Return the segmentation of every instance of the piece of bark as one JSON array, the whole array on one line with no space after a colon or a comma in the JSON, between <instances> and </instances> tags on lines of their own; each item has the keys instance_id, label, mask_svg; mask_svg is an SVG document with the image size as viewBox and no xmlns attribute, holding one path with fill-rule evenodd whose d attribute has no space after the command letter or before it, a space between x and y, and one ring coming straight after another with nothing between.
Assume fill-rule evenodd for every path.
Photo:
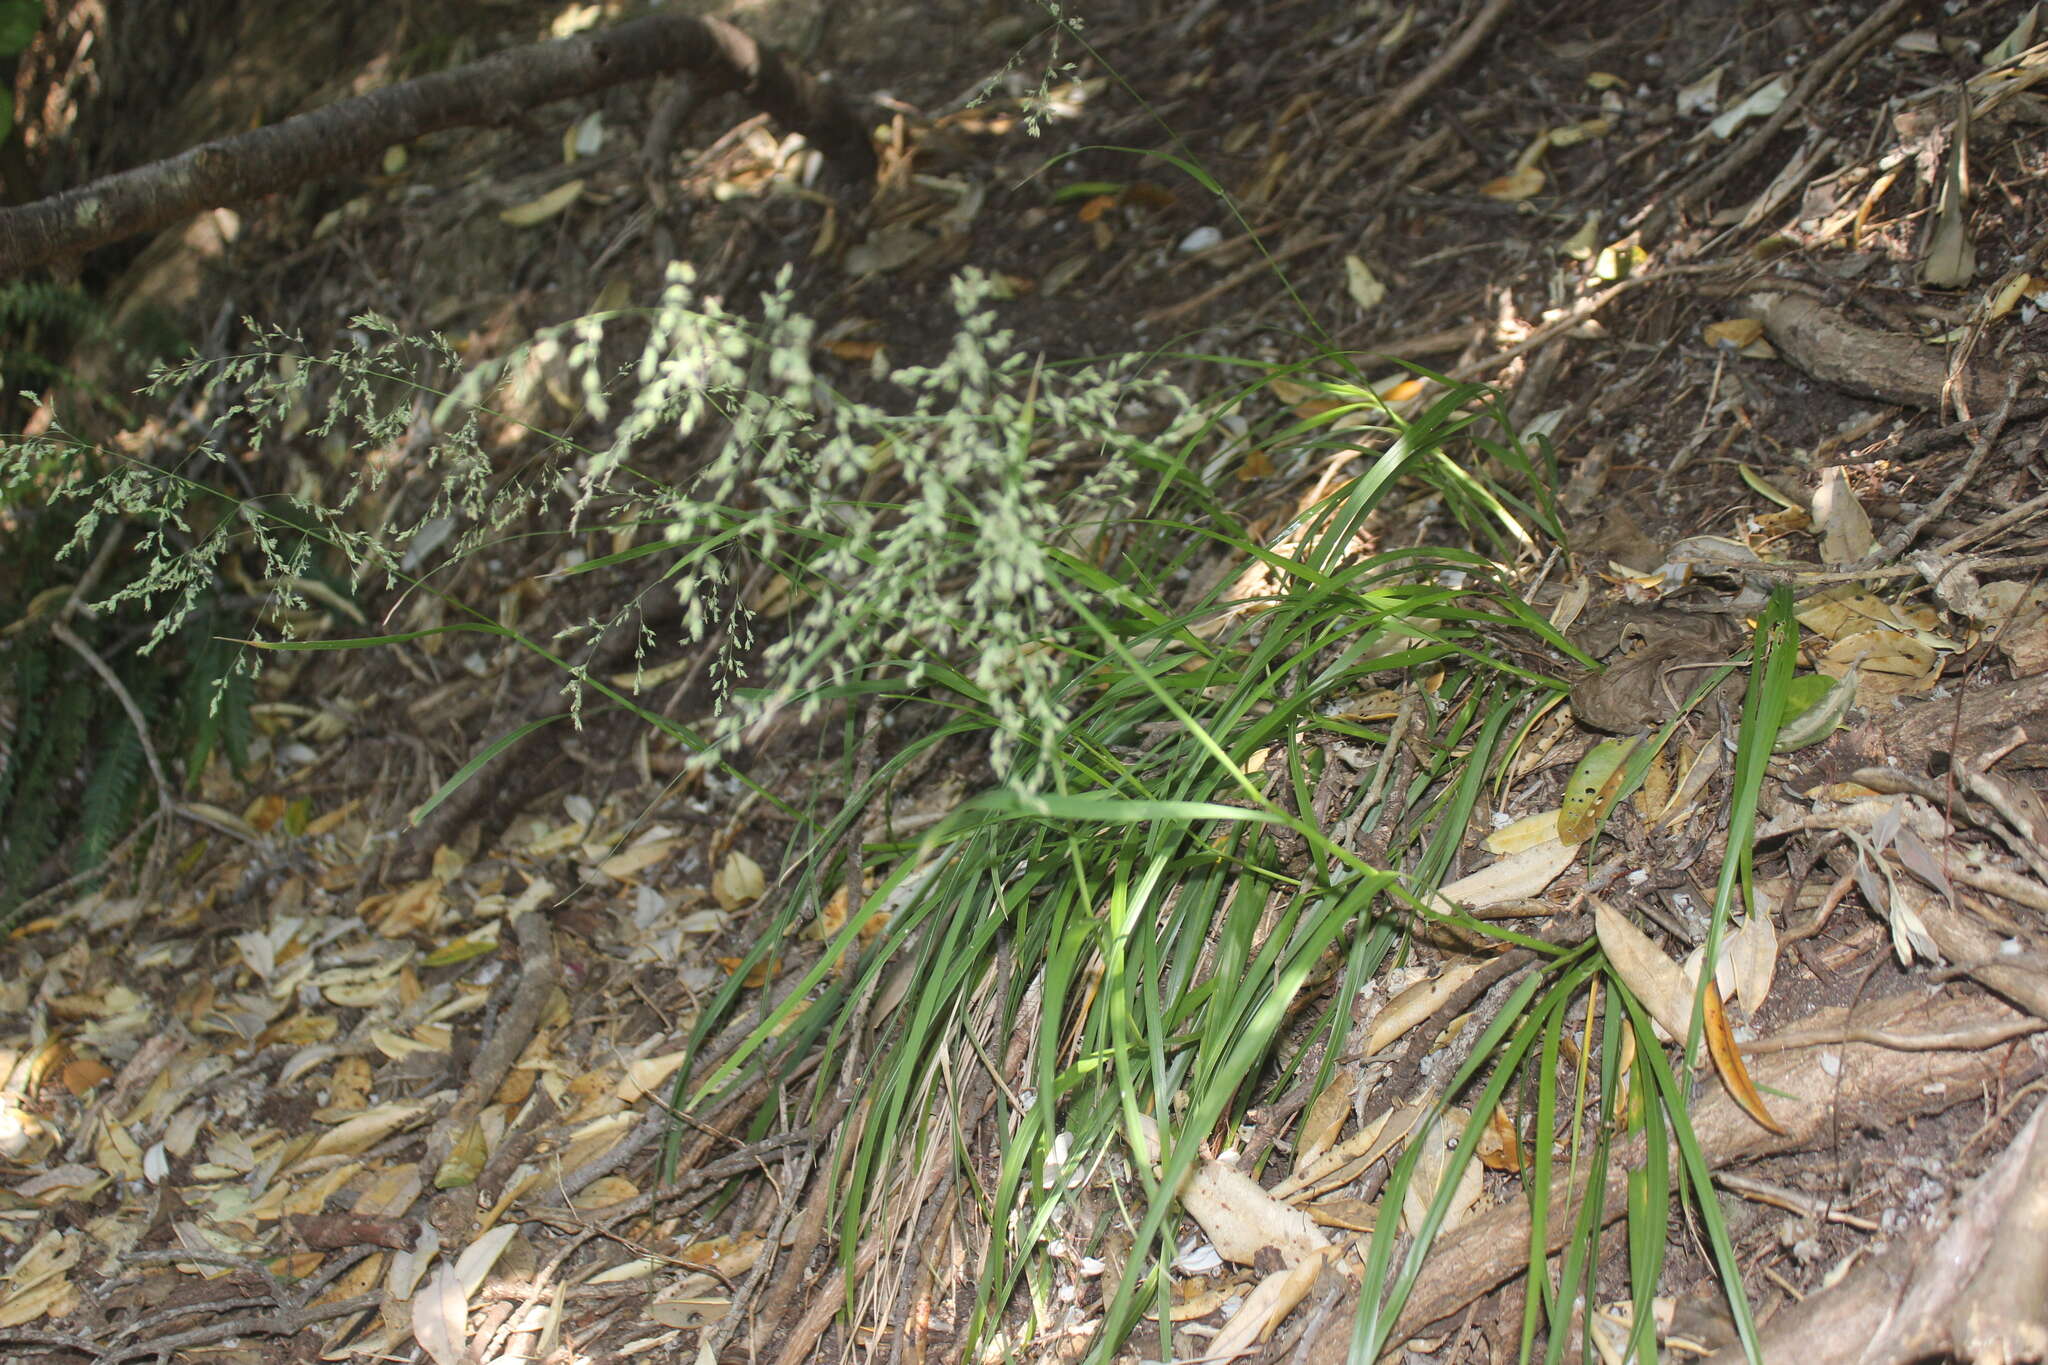
<instances>
[{"instance_id":1,"label":"piece of bark","mask_svg":"<svg viewBox=\"0 0 2048 1365\"><path fill-rule=\"evenodd\" d=\"M1854 1042L1820 1045L1749 1058L1749 1071L1759 1089L1771 1095L1772 1111L1785 1133L1764 1130L1725 1093L1716 1090L1692 1107L1693 1130L1710 1168L1830 1143L1838 1133L1859 1128L1887 1131L1914 1117L1939 1111L1994 1089L2014 1090L2048 1068L2030 1038L1984 1049L1901 1052ZM1518 1197L1471 1220L1437 1240L1384 1349L1393 1349L1527 1270L1531 1220L1527 1198ZM2001 1002L1973 993L1946 991L1930 996L1915 991L1851 1009L1823 1010L1801 1025L1801 1031L1819 1033L1856 1028L1917 1035L1947 1035L2002 1025L2027 1017ZM1341 1365L1347 1358L1357 1306L1354 1296L1329 1322L1308 1349L1308 1365ZM1549 1251L1559 1250L1574 1228L1565 1211L1582 1207L1589 1176L1557 1177L1550 1195ZM1607 1223L1626 1215L1626 1172L1641 1156L1623 1146L1612 1159L1603 1208ZM1835 1059L1833 1075L1822 1064L1823 1051Z\"/></svg>"},{"instance_id":2,"label":"piece of bark","mask_svg":"<svg viewBox=\"0 0 2048 1365\"><path fill-rule=\"evenodd\" d=\"M687 73L710 89L739 91L757 108L816 145L836 179L847 185L872 183L876 162L866 128L835 90L787 63L779 54L719 19L662 13L597 32L497 53L483 60L332 104L260 129L206 143L168 159L119 173L20 208L0 210L0 276L176 222L205 208L241 202L372 161L390 146L453 127L496 123L554 101L657 75Z\"/></svg>"},{"instance_id":3,"label":"piece of bark","mask_svg":"<svg viewBox=\"0 0 2048 1365\"><path fill-rule=\"evenodd\" d=\"M1750 295L1746 306L1751 315L1762 321L1771 342L1787 361L1814 378L1849 393L1918 408L1940 408L1949 386L1949 367L1943 351L1915 337L1859 326L1819 301L1802 295L1763 292ZM1994 409L2005 397L2008 376L1991 363L1980 361L1966 365L1955 378L1955 395L1965 401L1973 415Z\"/></svg>"}]
</instances>

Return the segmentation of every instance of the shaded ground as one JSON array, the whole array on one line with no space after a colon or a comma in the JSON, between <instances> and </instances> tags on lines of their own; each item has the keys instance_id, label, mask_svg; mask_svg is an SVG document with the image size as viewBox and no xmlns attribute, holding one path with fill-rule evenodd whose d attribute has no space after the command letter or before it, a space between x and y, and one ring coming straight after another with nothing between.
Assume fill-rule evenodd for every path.
<instances>
[{"instance_id":1,"label":"shaded ground","mask_svg":"<svg viewBox=\"0 0 2048 1365\"><path fill-rule=\"evenodd\" d=\"M800 170L774 133L717 100L676 131L652 172L636 158L667 92L630 88L502 130L430 138L397 164L225 214L147 250L113 295L170 309L213 351L233 347L245 314L330 342L349 315L373 310L482 354L589 308L655 299L671 258L694 263L702 291L741 311L787 267L800 306L828 328L820 368L857 390L878 349L899 364L934 357L953 328L947 281L963 265L1009 277L1019 347L1057 359L1132 349L1299 360L1324 336L1391 381L1393 356L1501 385L1559 453L1575 558L1526 564L1532 599L1602 655L1681 631L1680 659L1715 653L1688 606L1751 609L1793 563L1816 593L1875 545L1889 552L1854 623L1808 621L1810 651L1863 660L1863 711L1827 744L1786 759L1761 815L1774 973L1738 992L1745 1039L1826 1026L1833 1051L1785 1061L1769 1100L1798 1141L1748 1148L1731 1203L1746 1282L1763 1319L1940 1220L2034 1113L2043 1052L2017 1031L2042 1015L2043 699L2048 630L2022 599L2043 568L2041 137L2037 63L1971 92L1970 195L1955 211L1975 266L1953 289L1922 282L1955 256L1939 232L1958 95L2026 7L1995 3L1913 27L1906 6L1671 5L1625 17L1600 4L1343 9L1304 4L1098 9L1084 34L1117 75L1068 43L1039 138L1022 131L1047 48L1028 23L976 7L867 7L773 22L885 123L882 189L868 214L786 189ZM205 775L214 828L176 827L171 876L152 893L49 900L16 939L0 1005L13 1054L9 1324L145 1353L273 1333L244 1355L286 1357L349 1333L355 1351L408 1350L421 1321L423 1247L496 1244L498 1283L469 1297L479 1357L553 1350L821 1354L902 1350L830 1324L834 1272L750 1275L795 1226L816 1143L752 1149L711 1128L685 1137L682 1199L650 1195L658 1119L645 1100L673 1074L697 999L738 959L791 821L734 783L671 782L679 755L618 717L544 737L408 834L403 817L490 739L556 705L557 677L515 656L422 648L273 665L254 767ZM271 33L264 16L201 45L183 96L146 119L88 98L108 152L52 171L103 170L341 95L364 71L430 69L445 44L532 40L552 16L507 5L454 31ZM1691 812L1625 832L1618 857L1539 890L1562 921L1598 892L1693 943L1723 842L1715 775ZM540 632L590 615L613 585L550 579L566 551L605 553L599 537L474 559L441 586ZM1512 1257L1441 1292L1416 1348L1444 1360L1511 1358L1522 1316ZM894 1330L917 1304L915 1351L948 1352L976 1249L938 1240L923 1284L866 1313ZM836 725L765 735L748 755L753 780L793 802L849 763ZM1710 1265L1695 1243L1670 1268L1680 1336L1712 1350L1730 1340ZM1513 816L1544 808L1595 736L1560 720L1502 805ZM1227 488L1279 526L1323 470L1246 465ZM1970 1038L1923 1053L1856 1042L1865 1003L1927 998L1900 1031ZM1326 1284L1272 1348L1341 1352L1350 1319ZM971 754L898 792L905 824L987 780ZM1190 1280L1192 1355L1250 1272ZM710 703L703 656L684 655L661 709L692 724ZM1782 74L1800 101L1714 136L1706 125ZM544 377L525 421L575 437L590 428ZM1905 828L1907 872L1937 860L1952 898L1866 861ZM1827 805L1854 774L1863 793L1920 794L1907 815ZM283 80L265 42L316 53L331 82ZM576 201L523 227L500 217L578 177ZM1219 365L1182 358L1170 370L1196 393L1243 380ZM560 1271L602 1261L646 1271L557 1293ZM1163 157L1192 158L1236 197L1243 223ZM565 165L563 132L590 114L606 134L596 152ZM1422 506L1384 542L1439 540L1450 528ZM1024 60L986 105L965 103L1023 41ZM554 941L515 938L513 914L545 905ZM1649 576L1674 563L1651 627L1611 609L1661 599ZM1939 954L1893 951L1916 912ZM436 625L434 604L412 599L389 628ZM776 1173L713 1203L724 1179L767 1166ZM103 91L140 88L115 47ZM1627 1299L1626 1265L1601 1272L1602 1300ZM347 459L308 440L272 460ZM1077 1331L1100 1287L1077 1280ZM746 1314L700 1328L742 1292ZM475 1183L433 1196L449 1168ZM1655 707L1650 685L1611 704Z\"/></svg>"}]
</instances>

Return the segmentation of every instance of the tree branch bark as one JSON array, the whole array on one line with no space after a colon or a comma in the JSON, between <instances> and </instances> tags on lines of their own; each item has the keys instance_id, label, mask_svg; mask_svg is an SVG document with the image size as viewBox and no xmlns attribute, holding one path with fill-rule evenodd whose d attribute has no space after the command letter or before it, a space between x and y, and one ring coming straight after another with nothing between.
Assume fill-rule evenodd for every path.
<instances>
[{"instance_id":1,"label":"tree branch bark","mask_svg":"<svg viewBox=\"0 0 2048 1365\"><path fill-rule=\"evenodd\" d=\"M1827 1145L1844 1129L1887 1130L1915 1116L1940 1111L1993 1086L2018 1088L2044 1069L2040 1054L2024 1039L1983 1049L1901 1052L1856 1042L1760 1056L1750 1061L1751 1076L1771 1097L1772 1112L1787 1131L1778 1135L1761 1128L1719 1087L1692 1109L1693 1129L1708 1166L1718 1169L1763 1156ZM1527 1270L1531 1238L1530 1205L1519 1195L1439 1239L1384 1347L1392 1350ZM1877 1027L1911 1034L1954 1034L2025 1017L2003 1003L1972 992L1952 990L1930 998L1915 991L1855 1008L1822 1010L1808 1022L1813 1031ZM1344 1365L1358 1304L1355 1289L1306 1349L1307 1365ZM1548 1251L1557 1252L1573 1229L1563 1211L1577 1209L1588 1194L1590 1172L1558 1173L1551 1188ZM1641 1152L1622 1150L1612 1163L1605 1189L1605 1223L1626 1215L1626 1168Z\"/></svg>"},{"instance_id":2,"label":"tree branch bark","mask_svg":"<svg viewBox=\"0 0 2048 1365\"><path fill-rule=\"evenodd\" d=\"M490 123L543 104L658 75L685 72L715 90L736 90L787 129L803 134L820 150L835 181L850 186L872 183L876 164L869 137L859 118L838 93L721 19L658 14L599 32L498 53L478 62L332 104L264 128L203 144L171 158L104 178L30 205L0 211L0 277L175 222L205 208L249 200L375 157L389 146L449 128Z\"/></svg>"}]
</instances>

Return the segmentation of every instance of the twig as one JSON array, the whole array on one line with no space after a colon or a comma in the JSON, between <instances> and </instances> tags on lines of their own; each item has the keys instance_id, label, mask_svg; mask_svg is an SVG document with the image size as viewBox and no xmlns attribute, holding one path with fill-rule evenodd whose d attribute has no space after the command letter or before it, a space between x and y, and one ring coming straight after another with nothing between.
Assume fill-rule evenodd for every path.
<instances>
[{"instance_id":1,"label":"twig","mask_svg":"<svg viewBox=\"0 0 2048 1365\"><path fill-rule=\"evenodd\" d=\"M1174 320L1196 310L1294 256L1339 241L1342 235L1337 233L1325 233L1280 247L1237 270L1218 283L1183 301L1151 310L1141 316L1141 322L1160 323Z\"/></svg>"},{"instance_id":2,"label":"twig","mask_svg":"<svg viewBox=\"0 0 2048 1365\"><path fill-rule=\"evenodd\" d=\"M1889 0L1812 64L1791 95L1757 127L1720 157L1713 166L1695 176L1679 199L1688 207L1698 206L1763 151L1772 141L1842 69L1877 39L1915 0ZM1653 223L1668 214L1668 208L1650 215Z\"/></svg>"},{"instance_id":3,"label":"twig","mask_svg":"<svg viewBox=\"0 0 2048 1365\"><path fill-rule=\"evenodd\" d=\"M1888 447L1877 447L1868 452L1896 462L1906 461L1968 439L1974 430L1982 427L1992 417L1974 417L1904 437ZM2010 412L2011 419L2024 420L2048 414L2048 398L2031 398L2018 401Z\"/></svg>"},{"instance_id":4,"label":"twig","mask_svg":"<svg viewBox=\"0 0 2048 1365\"><path fill-rule=\"evenodd\" d=\"M1308 215L1317 201L1378 142L1378 135L1407 115L1418 103L1470 57L1512 8L1514 0L1489 0L1467 26L1443 48L1436 58L1387 98L1337 127L1329 141L1345 148L1296 210L1298 215Z\"/></svg>"},{"instance_id":5,"label":"twig","mask_svg":"<svg viewBox=\"0 0 2048 1365\"><path fill-rule=\"evenodd\" d=\"M674 1202L693 1192L762 1167L764 1157L782 1149L815 1140L808 1129L774 1135L750 1144L716 1160L680 1173L674 1180L626 1200L593 1211L574 1215L573 1226L601 1229L659 1208L671 1213ZM538 1221L571 1225L571 1217L543 1209L534 1209L524 1215Z\"/></svg>"},{"instance_id":6,"label":"twig","mask_svg":"<svg viewBox=\"0 0 2048 1365\"><path fill-rule=\"evenodd\" d=\"M182 1248L176 1250L130 1251L120 1258L123 1263L141 1265L186 1263L218 1266L260 1278L269 1290L272 1299L278 1306L288 1308L297 1306L290 1291L279 1278L263 1261L247 1256L201 1251Z\"/></svg>"},{"instance_id":7,"label":"twig","mask_svg":"<svg viewBox=\"0 0 2048 1365\"><path fill-rule=\"evenodd\" d=\"M203 1314L214 1315L253 1308L278 1307L276 1300L266 1295L238 1295L215 1299L175 1304L144 1315L126 1324L113 1338L111 1345L118 1346L121 1342L158 1329L180 1320ZM291 1306L284 1306L281 1311L292 1311Z\"/></svg>"},{"instance_id":8,"label":"twig","mask_svg":"<svg viewBox=\"0 0 2048 1365\"><path fill-rule=\"evenodd\" d=\"M776 1359L776 1365L794 1365L808 1358L819 1337L844 1306L844 1295L835 1291L817 1294L795 1326L791 1328L782 1351ZM858 1282L869 1273L879 1256L881 1238L872 1236L865 1240L857 1251L852 1272L853 1279Z\"/></svg>"},{"instance_id":9,"label":"twig","mask_svg":"<svg viewBox=\"0 0 2048 1365\"><path fill-rule=\"evenodd\" d=\"M2020 803L2033 794L2030 789L2022 789L2016 800L2016 791L2004 779L1993 776L1975 763L1964 762L1955 765L1955 774L1965 789L1986 803L2010 828L2010 834L1987 821L1986 826L1999 836L2039 879L2048 883L2048 852L2039 841L2043 833Z\"/></svg>"},{"instance_id":10,"label":"twig","mask_svg":"<svg viewBox=\"0 0 2048 1365\"><path fill-rule=\"evenodd\" d=\"M819 1180L793 1234L789 1231L792 1211L819 1164L814 1149L796 1153L793 1175L763 1243L764 1250L741 1285L730 1294L730 1306L724 1319L703 1338L713 1356L723 1349L742 1325L749 1323L772 1332L805 1279L807 1264L823 1236L833 1200L830 1180ZM780 1272L757 1309L745 1311L772 1270ZM749 1358L758 1353L750 1343ZM783 1248L784 1237L789 1237L789 1247Z\"/></svg>"},{"instance_id":11,"label":"twig","mask_svg":"<svg viewBox=\"0 0 2048 1365\"><path fill-rule=\"evenodd\" d=\"M1977 890L1982 890L2041 912L2048 913L2048 888L2005 869L1988 867L1978 868L1959 863L1950 865L1948 872L1952 879Z\"/></svg>"},{"instance_id":12,"label":"twig","mask_svg":"<svg viewBox=\"0 0 2048 1365\"><path fill-rule=\"evenodd\" d=\"M123 1361L152 1355L168 1360L176 1353L242 1336L294 1336L321 1322L377 1309L385 1297L380 1291L272 1314L223 1319L184 1332L103 1352L94 1358L96 1365L116 1365Z\"/></svg>"},{"instance_id":13,"label":"twig","mask_svg":"<svg viewBox=\"0 0 2048 1365\"><path fill-rule=\"evenodd\" d=\"M864 122L839 93L721 19L657 13L603 30L499 52L473 63L346 99L282 121L188 149L176 157L103 178L33 204L0 210L0 274L7 274L180 220L203 208L250 200L373 158L382 148L452 128L497 122L509 111L527 109L655 76L685 72L701 84L737 92L790 131L805 134L836 178L847 184L872 184L875 161Z\"/></svg>"},{"instance_id":14,"label":"twig","mask_svg":"<svg viewBox=\"0 0 2048 1365\"><path fill-rule=\"evenodd\" d=\"M100 1343L71 1334L22 1328L0 1330L0 1345L12 1345L19 1344L37 1346L58 1350L69 1350L85 1355L94 1355L100 1348Z\"/></svg>"},{"instance_id":15,"label":"twig","mask_svg":"<svg viewBox=\"0 0 2048 1365\"><path fill-rule=\"evenodd\" d=\"M1470 380L1497 368L1546 343L1555 337L1582 325L1614 300L1633 289L1675 277L1725 269L1721 263L1692 263L1669 267L1619 280L1581 303L1570 312L1535 330L1519 342L1453 370L1449 376L1455 380Z\"/></svg>"},{"instance_id":16,"label":"twig","mask_svg":"<svg viewBox=\"0 0 2048 1365\"><path fill-rule=\"evenodd\" d=\"M1897 1051L1980 1051L2048 1028L2048 1021L2026 1017L2002 1025L1937 1034L1906 1034L1880 1029L1853 1028L1794 1031L1740 1045L1744 1055L1757 1055L1817 1046L1859 1043Z\"/></svg>"},{"instance_id":17,"label":"twig","mask_svg":"<svg viewBox=\"0 0 2048 1365\"><path fill-rule=\"evenodd\" d=\"M166 811L158 809L142 819L137 825L111 847L99 865L74 874L26 899L14 907L0 923L1 930L27 918L49 901L86 882L106 875L106 868L124 853L130 845L160 822Z\"/></svg>"},{"instance_id":18,"label":"twig","mask_svg":"<svg viewBox=\"0 0 2048 1365\"><path fill-rule=\"evenodd\" d=\"M1859 567L1871 567L1893 560L1917 538L1924 529L1945 513L1962 489L1972 483L2001 436L2011 413L2017 393L2017 378L2008 382L2004 401L1990 422L1973 437L1971 452L1960 470L1943 491L1906 525L1895 530L1878 546L1865 556Z\"/></svg>"},{"instance_id":19,"label":"twig","mask_svg":"<svg viewBox=\"0 0 2048 1365\"><path fill-rule=\"evenodd\" d=\"M555 947L546 917L529 911L514 922L522 973L511 1003L492 1035L478 1052L465 1085L431 1132L420 1164L430 1179L443 1163L472 1119L494 1092L533 1037L558 977Z\"/></svg>"},{"instance_id":20,"label":"twig","mask_svg":"<svg viewBox=\"0 0 2048 1365\"><path fill-rule=\"evenodd\" d=\"M2048 493L2042 493L1986 521L1970 527L1936 546L1931 553L1939 558L1955 554L1969 544L1989 539L2024 522L2048 508Z\"/></svg>"},{"instance_id":21,"label":"twig","mask_svg":"<svg viewBox=\"0 0 2048 1365\"><path fill-rule=\"evenodd\" d=\"M1879 1224L1835 1208L1831 1201L1800 1191L1727 1171L1714 1173L1714 1182L1761 1203L1765 1203L1808 1218L1835 1222L1869 1232L1878 1230Z\"/></svg>"}]
</instances>

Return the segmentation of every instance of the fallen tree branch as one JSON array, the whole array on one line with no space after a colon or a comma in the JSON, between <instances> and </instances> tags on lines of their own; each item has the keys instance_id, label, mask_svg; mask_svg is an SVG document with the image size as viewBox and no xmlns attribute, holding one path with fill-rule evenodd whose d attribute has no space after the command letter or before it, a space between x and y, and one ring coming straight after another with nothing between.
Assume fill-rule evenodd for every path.
<instances>
[{"instance_id":1,"label":"fallen tree branch","mask_svg":"<svg viewBox=\"0 0 2048 1365\"><path fill-rule=\"evenodd\" d=\"M860 120L837 93L731 25L717 19L663 13L597 32L501 52L474 63L341 101L267 127L202 144L166 160L113 175L24 207L0 210L0 276L176 222L202 209L253 199L379 156L387 147L452 127L495 123L544 104L659 75L685 72L710 91L739 91L756 107L815 145L840 183L871 184L875 169L874 149Z\"/></svg>"},{"instance_id":2,"label":"fallen tree branch","mask_svg":"<svg viewBox=\"0 0 2048 1365\"><path fill-rule=\"evenodd\" d=\"M1760 1127L1725 1092L1715 1091L1692 1109L1693 1130L1709 1167L1716 1167L1828 1143L1839 1128L1891 1128L1911 1117L1939 1111L1980 1093L1979 1086L2020 1084L2045 1068L2041 1057L2025 1039L1990 1049L1906 1053L1859 1043L1844 1044L1831 1053L1832 1074L1817 1047L1760 1057L1749 1068L1757 1087L1773 1096L1772 1112L1786 1131L1780 1136ZM1520 1197L1490 1210L1438 1240L1385 1346L1389 1351L1528 1269L1531 1218L1527 1198ZM1803 1026L1809 1031L1870 1028L1905 1034L1966 1033L2011 1023L2025 1017L1999 1001L1979 995L1948 992L1930 998L1913 992L1856 1008L1822 1010ZM1357 1305L1353 1295L1308 1347L1306 1365L1340 1365L1347 1359ZM1603 1216L1609 1224L1626 1215L1626 1171L1637 1155L1623 1149L1611 1161ZM1591 1173L1558 1177L1551 1190L1551 1210L1582 1207ZM1558 1250L1573 1232L1570 1220L1553 1215L1548 1224L1548 1251Z\"/></svg>"},{"instance_id":3,"label":"fallen tree branch","mask_svg":"<svg viewBox=\"0 0 2048 1365\"><path fill-rule=\"evenodd\" d=\"M1808 1365L1875 1365L1943 1358L1971 1361L2040 1360L2048 1353L2048 1134L2042 1125L2048 1106L2038 1106L2012 1145L1960 1198L1945 1229L1914 1228L1838 1283L1780 1311L1760 1334L1760 1353L1765 1360L1796 1360ZM1731 1365L1742 1358L1739 1350L1725 1350L1709 1358L1708 1365Z\"/></svg>"}]
</instances>

